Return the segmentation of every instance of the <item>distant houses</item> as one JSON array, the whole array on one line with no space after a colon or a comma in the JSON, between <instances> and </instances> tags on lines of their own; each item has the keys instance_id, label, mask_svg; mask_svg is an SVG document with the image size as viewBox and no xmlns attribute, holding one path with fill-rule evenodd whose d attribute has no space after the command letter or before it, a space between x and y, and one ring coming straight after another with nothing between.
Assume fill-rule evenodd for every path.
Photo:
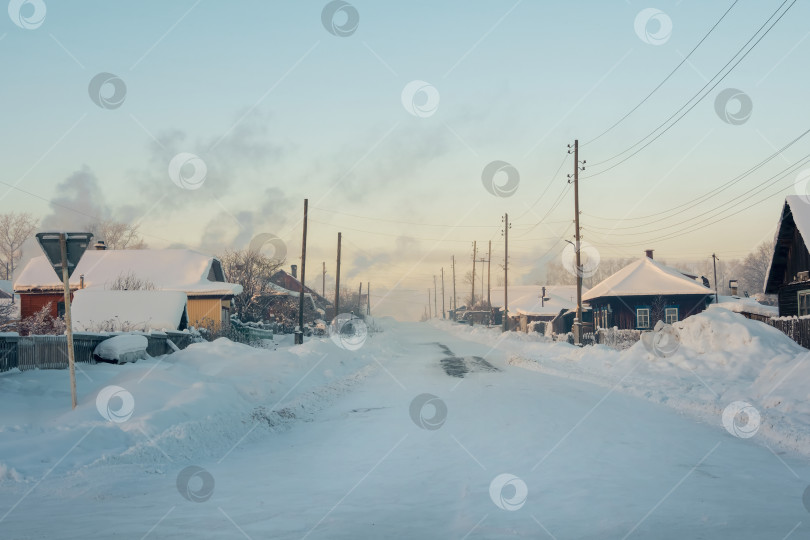
<instances>
[{"instance_id":1,"label":"distant houses","mask_svg":"<svg viewBox=\"0 0 810 540\"><path fill-rule=\"evenodd\" d=\"M298 278L297 265L291 265L290 273L281 269L271 276L269 285L271 290L263 296L262 303L266 318L282 324L286 324L295 321L293 325L298 323L296 317L298 310L302 285ZM333 305L328 300L308 286L303 286L305 298L304 311L304 317L305 323L311 323L318 319L325 320L332 317Z\"/></svg>"},{"instance_id":2,"label":"distant houses","mask_svg":"<svg viewBox=\"0 0 810 540\"><path fill-rule=\"evenodd\" d=\"M806 241L810 236L810 205L805 198L797 195L786 196L780 216L775 237L775 244L770 265L765 280L765 294L778 294L778 308L780 316L801 316L810 315L810 256Z\"/></svg>"},{"instance_id":3,"label":"distant houses","mask_svg":"<svg viewBox=\"0 0 810 540\"><path fill-rule=\"evenodd\" d=\"M562 321L570 310L576 310L577 295L576 286L560 285L551 286L531 285L511 286L507 289L510 324L510 328L528 331L531 323L544 322L558 326L554 321ZM496 311L502 312L504 303L504 287L496 287L491 290L491 304Z\"/></svg>"},{"instance_id":4,"label":"distant houses","mask_svg":"<svg viewBox=\"0 0 810 540\"><path fill-rule=\"evenodd\" d=\"M588 303L592 311L594 326L603 328L636 329L642 330L652 329L658 320L668 323L673 323L704 310L713 292L690 276L654 260L650 250L647 256L641 258L618 271L595 286L583 295L583 301Z\"/></svg>"},{"instance_id":5,"label":"distant houses","mask_svg":"<svg viewBox=\"0 0 810 540\"><path fill-rule=\"evenodd\" d=\"M185 320L176 316L176 307L169 321L172 326L177 322L178 329L185 324L218 329L230 320L232 299L243 291L240 284L226 283L220 261L214 257L186 249L144 250L107 250L100 246L95 250L87 250L70 278L70 288L74 300L77 291L86 290L102 291L120 288L145 288L160 292L182 293L185 297ZM64 314L63 285L44 255L30 260L14 283L14 291L20 295L21 316L25 318L34 314L50 303L53 318ZM167 311L159 308L170 296L176 300L177 295L108 295L97 300L107 307L120 301L119 320L142 319L138 314L143 308L163 316ZM100 318L102 309L93 315L91 319ZM130 320L129 323L144 323L144 320ZM81 294L78 301L80 311L83 302Z\"/></svg>"}]
</instances>

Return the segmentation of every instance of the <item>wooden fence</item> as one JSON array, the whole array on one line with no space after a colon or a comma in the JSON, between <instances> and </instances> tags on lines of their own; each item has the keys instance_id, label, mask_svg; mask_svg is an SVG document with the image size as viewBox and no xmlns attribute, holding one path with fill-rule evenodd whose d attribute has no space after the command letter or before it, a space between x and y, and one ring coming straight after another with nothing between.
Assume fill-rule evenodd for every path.
<instances>
[{"instance_id":1,"label":"wooden fence","mask_svg":"<svg viewBox=\"0 0 810 540\"><path fill-rule=\"evenodd\" d=\"M766 323L780 330L801 346L810 349L810 319L806 318L771 318Z\"/></svg>"},{"instance_id":2,"label":"wooden fence","mask_svg":"<svg viewBox=\"0 0 810 540\"><path fill-rule=\"evenodd\" d=\"M66 336L48 335L20 336L15 333L0 333L0 373L16 368L22 371L33 369L66 369L69 365ZM151 334L143 334L148 340L147 352L151 357L174 353L174 348L169 344L169 340L179 349L183 349L192 343L192 335L180 332L155 332ZM98 344L118 334L105 335L77 333L74 336L74 353L76 362L95 364L93 352Z\"/></svg>"}]
</instances>

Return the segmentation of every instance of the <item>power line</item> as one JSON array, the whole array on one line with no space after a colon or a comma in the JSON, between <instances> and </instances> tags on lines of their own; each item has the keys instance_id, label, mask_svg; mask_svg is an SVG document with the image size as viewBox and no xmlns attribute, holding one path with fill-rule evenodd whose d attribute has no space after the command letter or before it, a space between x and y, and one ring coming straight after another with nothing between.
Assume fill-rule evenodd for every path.
<instances>
[{"instance_id":1,"label":"power line","mask_svg":"<svg viewBox=\"0 0 810 540\"><path fill-rule=\"evenodd\" d=\"M689 100L662 123L652 131L632 145L614 156L591 165L598 166L614 160L631 151L666 126L661 132L623 159L604 169L593 174L583 177L585 179L594 177L605 173L624 163L645 149L671 129L692 110L721 82L735 69L774 27L781 19L795 4L797 0L793 0L792 2L741 57L736 62L733 66L714 83L702 96L700 95L734 60L751 42L789 0L785 0L777 9L732 58L695 94ZM673 122L667 126L667 124L686 108L686 110ZM697 98L691 106L688 105Z\"/></svg>"},{"instance_id":2,"label":"power line","mask_svg":"<svg viewBox=\"0 0 810 540\"><path fill-rule=\"evenodd\" d=\"M689 59L692 55L712 33L739 1L735 0L731 5L715 23L703 37L671 72L645 97L634 107L608 128L592 139L582 144L583 147L599 139L603 136L611 131L620 124L639 108L667 82Z\"/></svg>"},{"instance_id":3,"label":"power line","mask_svg":"<svg viewBox=\"0 0 810 540\"><path fill-rule=\"evenodd\" d=\"M645 227L652 224L669 219L674 216L662 216L662 214L668 214L672 212L677 212L681 209L687 207L687 210L705 202L731 187L761 168L778 156L782 155L784 151L791 147L797 142L810 133L810 129L808 129L781 148L776 151L765 159L756 164L737 176L704 194L679 205L657 213L633 218L608 218L587 214L588 216L608 221L633 221L647 219L654 217L659 218L643 224L633 226L621 227L614 227L610 231L641 227Z\"/></svg>"}]
</instances>

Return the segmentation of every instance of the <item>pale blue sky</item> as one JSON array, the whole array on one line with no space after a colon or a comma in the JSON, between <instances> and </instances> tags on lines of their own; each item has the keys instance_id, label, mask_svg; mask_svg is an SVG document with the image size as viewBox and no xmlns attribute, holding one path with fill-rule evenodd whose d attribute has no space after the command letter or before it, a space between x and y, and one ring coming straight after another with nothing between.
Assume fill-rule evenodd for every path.
<instances>
[{"instance_id":1,"label":"pale blue sky","mask_svg":"<svg viewBox=\"0 0 810 540\"><path fill-rule=\"evenodd\" d=\"M213 251L242 246L257 232L273 232L287 240L291 263L300 249L299 215L304 196L311 200L310 255L333 271L335 232L344 230L347 278L423 291L453 253L460 262L469 260L471 240L493 240L493 259L503 255L499 216L508 211L514 221L510 256L515 280L536 275L547 257L558 257L574 211L570 192L543 224L528 232L547 212L565 185L566 166L536 206L574 137L587 142L632 108L680 62L733 1L442 1L352 1L361 19L355 34L341 38L328 33L320 21L326 1L221 2L216 0L155 2L45 1L48 11L41 27L25 31L5 16L0 23L0 59L5 77L0 90L2 113L3 183L17 184L31 195L0 186L3 210L27 210L43 217L53 213L48 201L55 197L81 214L61 209L44 222L48 225L79 229L91 216L109 215L139 223L151 247L183 244ZM774 193L767 201L726 220L678 238L660 239L681 226L649 233L712 209L709 203L645 228L608 230L652 221L604 221L590 216L617 218L644 216L684 203L735 177L807 129L808 3L799 1L733 72L677 125L641 153L609 172L582 183L581 198L585 236L605 257L638 255L647 246L667 260L702 258L710 253L737 258L771 235L784 195L793 192L792 176L750 199L754 202ZM639 110L607 136L583 148L581 158L594 164L626 148L666 119L723 66L780 4L782 0L741 0L691 59ZM204 185L196 191L180 190L167 176L168 163L177 152L197 153L210 167ZM481 170L492 160L508 161L520 171L521 184L512 198L493 197L481 184ZM441 102L432 117L414 118L402 106L400 93L411 80L425 80L438 90ZM633 29L637 13L650 6L665 12L672 20L672 36L660 47L643 42ZM743 125L724 124L714 111L714 98L724 88L738 88L750 96L754 109ZM106 111L88 98L88 82L99 72L112 72L127 84L122 107ZM712 202L731 200L809 152L805 140ZM96 197L77 199L63 182L73 175L72 188L98 189Z\"/></svg>"}]
</instances>

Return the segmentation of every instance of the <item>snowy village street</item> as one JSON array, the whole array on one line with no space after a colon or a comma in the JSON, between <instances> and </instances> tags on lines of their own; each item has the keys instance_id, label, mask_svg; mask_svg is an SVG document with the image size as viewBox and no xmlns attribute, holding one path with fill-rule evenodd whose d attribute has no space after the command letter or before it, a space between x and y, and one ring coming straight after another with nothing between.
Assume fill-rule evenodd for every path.
<instances>
[{"instance_id":1,"label":"snowy village street","mask_svg":"<svg viewBox=\"0 0 810 540\"><path fill-rule=\"evenodd\" d=\"M65 371L36 371L0 375L0 394L5 415L0 433L0 536L5 539L64 538L671 538L782 538L809 520L801 498L810 476L810 462L798 454L729 435L718 417L702 422L671 409L624 393L637 361L653 362L640 343L617 358L614 375L622 382L598 385L511 365L520 349L561 356L582 351L566 344L526 343L519 335L497 343L454 323L400 323L384 320L358 352L343 350L326 338L317 338L296 349L282 342L274 352L222 341L196 345L173 355L120 366L86 365L79 376L80 407L71 412ZM95 406L98 390L114 384L131 392L135 410L126 421L106 421ZM180 472L191 465L204 471L185 480L186 498L179 493ZM505 484L491 496L491 483L504 473L518 478ZM606 354L604 346L583 354Z\"/></svg>"}]
</instances>

